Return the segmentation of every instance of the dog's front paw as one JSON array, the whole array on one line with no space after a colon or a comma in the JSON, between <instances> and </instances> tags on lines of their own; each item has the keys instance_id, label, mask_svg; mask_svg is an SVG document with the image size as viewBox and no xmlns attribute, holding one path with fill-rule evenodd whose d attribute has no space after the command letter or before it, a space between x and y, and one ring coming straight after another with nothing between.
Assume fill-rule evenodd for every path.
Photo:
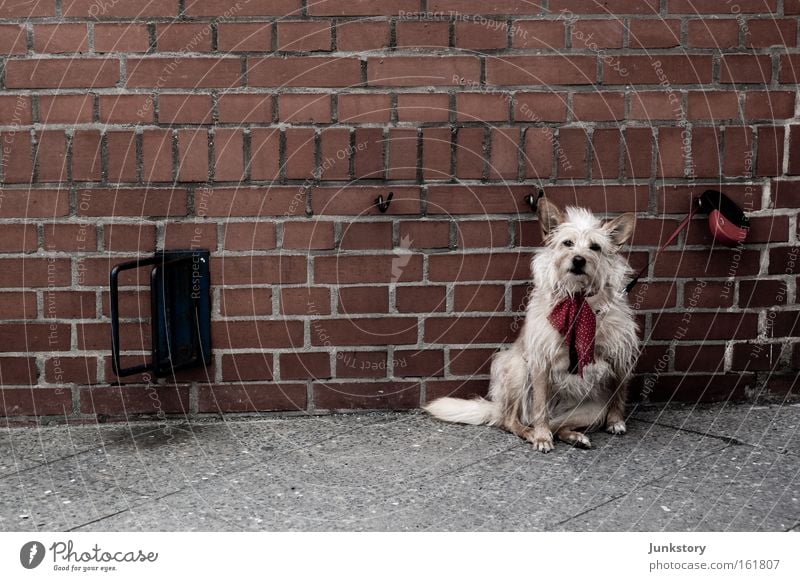
<instances>
[{"instance_id":1,"label":"dog's front paw","mask_svg":"<svg viewBox=\"0 0 800 581\"><path fill-rule=\"evenodd\" d=\"M554 447L552 434L549 429L543 428L534 428L533 432L528 438L532 443L537 451L544 453L552 451Z\"/></svg>"},{"instance_id":2,"label":"dog's front paw","mask_svg":"<svg viewBox=\"0 0 800 581\"><path fill-rule=\"evenodd\" d=\"M609 422L606 427L606 431L612 434L621 435L626 433L626 423L622 420L617 421Z\"/></svg>"}]
</instances>

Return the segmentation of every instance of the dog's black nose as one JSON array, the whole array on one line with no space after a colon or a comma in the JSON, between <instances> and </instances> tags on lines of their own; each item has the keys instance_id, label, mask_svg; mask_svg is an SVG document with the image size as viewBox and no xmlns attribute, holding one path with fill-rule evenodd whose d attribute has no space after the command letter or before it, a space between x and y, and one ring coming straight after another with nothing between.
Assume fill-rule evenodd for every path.
<instances>
[{"instance_id":1,"label":"dog's black nose","mask_svg":"<svg viewBox=\"0 0 800 581\"><path fill-rule=\"evenodd\" d=\"M586 260L584 257L580 256L575 256L572 260L573 267L577 269L582 269L586 264Z\"/></svg>"}]
</instances>

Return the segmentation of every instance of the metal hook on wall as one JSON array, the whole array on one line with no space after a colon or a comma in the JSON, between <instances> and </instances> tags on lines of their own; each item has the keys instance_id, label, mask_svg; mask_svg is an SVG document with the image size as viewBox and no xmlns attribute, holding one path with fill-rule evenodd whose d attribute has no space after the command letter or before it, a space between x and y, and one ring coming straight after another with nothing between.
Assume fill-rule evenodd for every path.
<instances>
[{"instance_id":1,"label":"metal hook on wall","mask_svg":"<svg viewBox=\"0 0 800 581\"><path fill-rule=\"evenodd\" d=\"M539 190L537 195L529 194L524 197L523 200L526 204L528 204L532 211L535 213L537 209L537 203L540 198L544 197L544 190Z\"/></svg>"},{"instance_id":2,"label":"metal hook on wall","mask_svg":"<svg viewBox=\"0 0 800 581\"><path fill-rule=\"evenodd\" d=\"M380 195L376 198L375 203L381 213L385 213L388 209L393 198L393 192L389 192L389 193L385 201L382 195Z\"/></svg>"}]
</instances>

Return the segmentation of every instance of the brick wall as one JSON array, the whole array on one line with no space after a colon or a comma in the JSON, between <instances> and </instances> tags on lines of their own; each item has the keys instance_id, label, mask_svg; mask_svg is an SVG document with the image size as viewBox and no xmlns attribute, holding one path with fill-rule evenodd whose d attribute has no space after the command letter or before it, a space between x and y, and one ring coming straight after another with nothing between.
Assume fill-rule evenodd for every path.
<instances>
[{"instance_id":1,"label":"brick wall","mask_svg":"<svg viewBox=\"0 0 800 581\"><path fill-rule=\"evenodd\" d=\"M701 219L650 267L649 276L633 295L646 343L636 371L634 398L697 400L789 395L800 361L797 294L800 124L797 120L798 0L542 0L336 0L30 0L0 3L0 139L2 143L0 214L0 412L8 416L54 415L77 419L120 415L415 407L429 397L484 392L490 354L515 336L539 229L522 197L541 185L555 202L585 205L600 213L637 212L639 220L629 259L638 267L687 212L691 195L709 187L722 189L753 215L749 243L733 250L711 247ZM212 249L214 366L181 373L161 386L140 375L119 381L111 372L107 282L111 266L161 248ZM147 295L135 289L147 279L129 275L122 293L124 362L141 361L148 347ZM386 215L377 211L373 200L392 191L395 197Z\"/></svg>"}]
</instances>

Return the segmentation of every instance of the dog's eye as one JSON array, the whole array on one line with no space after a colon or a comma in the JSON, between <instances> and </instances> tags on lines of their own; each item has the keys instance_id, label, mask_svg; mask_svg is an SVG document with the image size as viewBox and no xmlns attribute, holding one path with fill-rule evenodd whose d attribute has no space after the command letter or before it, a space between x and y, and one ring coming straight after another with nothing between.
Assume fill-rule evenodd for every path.
<instances>
[{"instance_id":1,"label":"dog's eye","mask_svg":"<svg viewBox=\"0 0 800 581\"><path fill-rule=\"evenodd\" d=\"M601 248L599 244L594 243L592 244L591 244L589 248L593 251L598 252L602 249Z\"/></svg>"},{"instance_id":2,"label":"dog's eye","mask_svg":"<svg viewBox=\"0 0 800 581\"><path fill-rule=\"evenodd\" d=\"M574 245L573 241L569 240L565 240L563 243L564 246L570 248L574 246Z\"/></svg>"}]
</instances>

